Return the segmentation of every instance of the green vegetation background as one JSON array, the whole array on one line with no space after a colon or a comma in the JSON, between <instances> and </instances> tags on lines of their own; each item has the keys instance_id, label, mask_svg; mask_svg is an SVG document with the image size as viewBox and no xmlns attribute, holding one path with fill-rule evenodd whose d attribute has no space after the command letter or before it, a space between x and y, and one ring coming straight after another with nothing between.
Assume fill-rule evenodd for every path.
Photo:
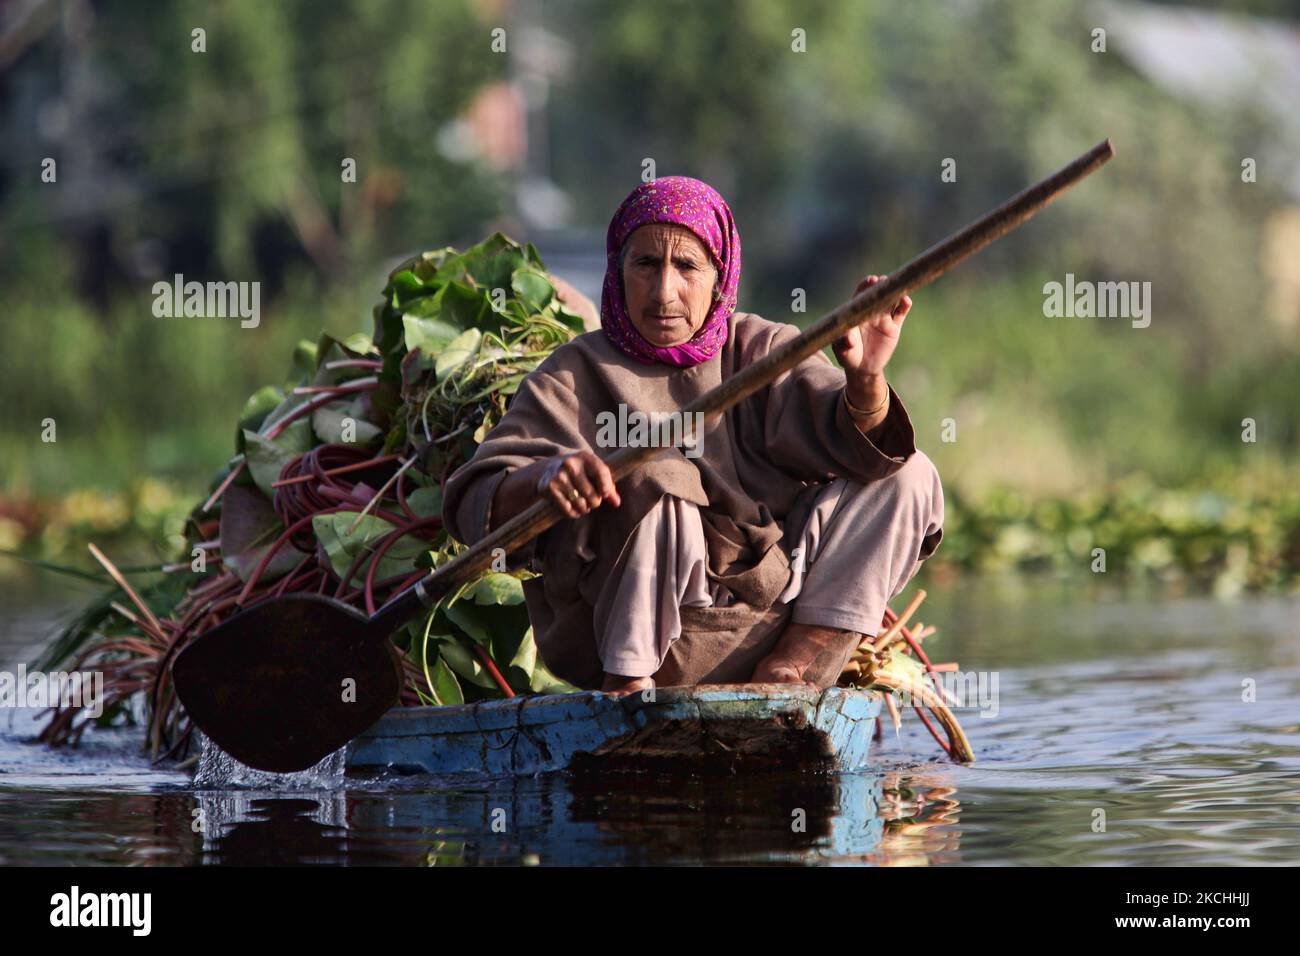
<instances>
[{"instance_id":1,"label":"green vegetation background","mask_svg":"<svg viewBox=\"0 0 1300 956\"><path fill-rule=\"evenodd\" d=\"M1145 547L1153 567L1204 560L1254 585L1291 579L1300 556L1300 505L1296 497L1300 355L1296 318L1273 314L1262 262L1265 224L1289 202L1264 165L1255 184L1240 181L1241 157L1256 155L1269 130L1249 109L1204 110L1173 98L1141 78L1118 52L1091 53L1090 29L1107 25L1092 5L1064 0L993 0L969 4L748 0L617 5L576 0L542 5L541 24L571 45L571 67L549 88L541 165L573 201L576 221L601 243L608 217L652 156L659 174L691 174L714 183L733 206L745 244L741 308L801 324L841 302L864 273L885 271L1108 135L1119 157L1039 220L919 295L890 372L950 493L953 561L976 567L1005 547L1014 566L1085 561L1095 534L1068 540L1071 527L1094 528L1110 502L1129 501L1122 524L1148 525L1126 553ZM64 526L113 522L98 511L163 513L162 498L188 503L231 453L237 410L257 386L282 379L297 340L364 330L388 265L419 248L469 244L499 227L526 241L511 212L515 175L444 156L438 136L482 87L512 73L511 55L490 52L490 29L519 22L461 0L345 0L323 13L316 3L125 1L94 6L93 23L55 25L0 76L0 108L7 147L0 163L0 460L0 500L10 501L6 547L22 536L20 505L92 487L118 504L81 497ZM176 272L198 279L262 281L262 325L243 330L236 319L155 319L151 284ZM1152 282L1154 319L1146 330L1122 320L1044 318L1042 286L1070 272L1080 279ZM89 64L95 72L59 149L37 136L34 103L72 96L69 77ZM1293 18L1291 3L1215 5ZM42 156L60 160L58 185L38 181ZM358 183L339 182L342 156L357 159ZM190 29L206 27L208 53L190 52ZM958 182L940 182L943 158L958 160ZM807 313L790 312L793 288L807 289ZM807 31L807 53L791 52L792 28ZM43 419L56 419L58 442L40 442ZM956 420L957 442L940 442L943 419ZM1257 421L1258 442L1242 443L1245 417ZM1186 544L1210 535L1208 558Z\"/></svg>"}]
</instances>

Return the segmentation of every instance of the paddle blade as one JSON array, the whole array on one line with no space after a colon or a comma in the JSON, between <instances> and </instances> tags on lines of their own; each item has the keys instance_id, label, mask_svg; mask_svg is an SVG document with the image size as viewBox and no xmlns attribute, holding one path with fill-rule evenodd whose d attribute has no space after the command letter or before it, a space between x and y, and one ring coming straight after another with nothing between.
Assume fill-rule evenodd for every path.
<instances>
[{"instance_id":1,"label":"paddle blade","mask_svg":"<svg viewBox=\"0 0 1300 956\"><path fill-rule=\"evenodd\" d=\"M397 701L404 675L395 649L385 635L377 635L363 614L342 602L315 595L288 595L251 606L197 639L176 657L172 672L178 698L196 725L220 748L248 766L264 771L293 772L310 767L373 725Z\"/></svg>"}]
</instances>

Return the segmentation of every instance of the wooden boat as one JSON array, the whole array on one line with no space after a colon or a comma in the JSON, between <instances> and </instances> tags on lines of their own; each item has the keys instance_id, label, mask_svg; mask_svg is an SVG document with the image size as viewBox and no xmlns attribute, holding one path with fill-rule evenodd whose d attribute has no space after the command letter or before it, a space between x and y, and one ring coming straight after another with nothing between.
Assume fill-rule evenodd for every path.
<instances>
[{"instance_id":1,"label":"wooden boat","mask_svg":"<svg viewBox=\"0 0 1300 956\"><path fill-rule=\"evenodd\" d=\"M880 694L836 687L821 691L787 685L733 684L655 689L653 696L636 693L620 698L597 692L531 696L444 707L411 707L391 709L375 726L347 746L346 767L357 770L389 769L408 773L506 775L525 775L562 770L678 769L696 772L776 768L854 771L866 767L875 723L883 704Z\"/></svg>"}]
</instances>

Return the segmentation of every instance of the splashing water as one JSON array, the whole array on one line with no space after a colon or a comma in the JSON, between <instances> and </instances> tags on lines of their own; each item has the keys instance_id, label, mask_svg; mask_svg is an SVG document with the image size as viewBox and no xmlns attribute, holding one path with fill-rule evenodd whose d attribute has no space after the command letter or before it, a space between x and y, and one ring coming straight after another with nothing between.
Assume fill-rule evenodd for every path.
<instances>
[{"instance_id":1,"label":"splashing water","mask_svg":"<svg viewBox=\"0 0 1300 956\"><path fill-rule=\"evenodd\" d=\"M332 789L343 785L345 769L346 747L337 750L306 770L292 773L279 773L257 770L243 764L216 746L200 731L195 730L201 741L201 751L193 782L195 787L206 789L249 788L264 790L309 790Z\"/></svg>"},{"instance_id":2,"label":"splashing water","mask_svg":"<svg viewBox=\"0 0 1300 956\"><path fill-rule=\"evenodd\" d=\"M246 824L263 825L269 813L288 802L299 804L296 814L332 831L345 832L347 828L347 796L345 788L346 748L341 748L307 770L285 774L257 770L240 762L219 748L199 731L201 751L193 782L195 799L198 805L193 811L193 829L203 834L203 853L215 852L232 830Z\"/></svg>"}]
</instances>

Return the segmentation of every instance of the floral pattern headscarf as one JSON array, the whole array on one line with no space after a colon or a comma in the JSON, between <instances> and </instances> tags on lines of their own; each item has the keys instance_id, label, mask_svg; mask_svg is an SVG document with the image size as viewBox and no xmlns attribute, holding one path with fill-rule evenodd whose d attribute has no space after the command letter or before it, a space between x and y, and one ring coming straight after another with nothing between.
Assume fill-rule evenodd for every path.
<instances>
[{"instance_id":1,"label":"floral pattern headscarf","mask_svg":"<svg viewBox=\"0 0 1300 956\"><path fill-rule=\"evenodd\" d=\"M657 178L636 188L622 203L610 223L607 238L607 268L602 289L601 328L615 346L634 359L649 365L658 362L688 368L708 360L718 353L728 337L727 319L735 310L741 263L740 239L731 211L720 195L704 182L688 177L674 176ZM691 230L706 247L719 274L718 291L706 319L689 341L672 347L655 347L637 331L627 311L620 279L619 254L627 237L640 226L653 222L681 224Z\"/></svg>"}]
</instances>

